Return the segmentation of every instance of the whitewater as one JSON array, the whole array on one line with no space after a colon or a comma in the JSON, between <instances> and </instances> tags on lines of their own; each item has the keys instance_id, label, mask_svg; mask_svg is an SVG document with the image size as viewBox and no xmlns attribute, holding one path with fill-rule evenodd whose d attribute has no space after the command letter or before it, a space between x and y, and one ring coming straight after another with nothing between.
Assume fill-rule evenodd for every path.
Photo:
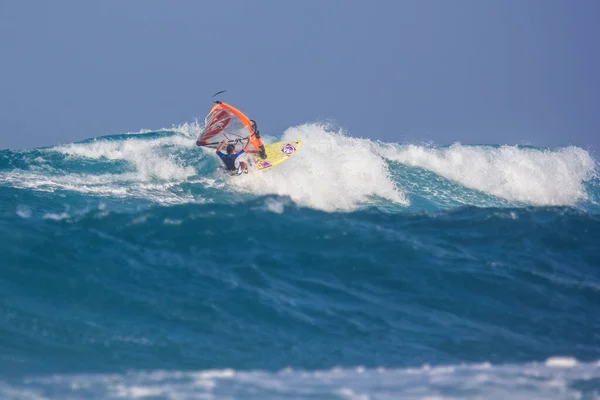
<instances>
[{"instance_id":1,"label":"whitewater","mask_svg":"<svg viewBox=\"0 0 600 400\"><path fill-rule=\"evenodd\" d=\"M399 399L532 399L600 399L600 181L595 155L580 147L543 148L502 144L489 145L396 143L353 137L330 125L315 123L291 127L280 135L264 136L265 143L301 139L304 145L292 159L269 170L231 178L221 173L215 151L194 145L202 126L188 122L173 128L105 136L33 150L0 150L0 398L9 399Z\"/></svg>"}]
</instances>

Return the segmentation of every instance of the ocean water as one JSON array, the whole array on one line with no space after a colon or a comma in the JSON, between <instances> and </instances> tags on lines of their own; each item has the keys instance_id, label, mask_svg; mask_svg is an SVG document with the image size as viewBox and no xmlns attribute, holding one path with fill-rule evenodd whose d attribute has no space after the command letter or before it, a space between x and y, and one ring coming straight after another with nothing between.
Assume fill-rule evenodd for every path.
<instances>
[{"instance_id":1,"label":"ocean water","mask_svg":"<svg viewBox=\"0 0 600 400\"><path fill-rule=\"evenodd\" d=\"M353 137L318 123L293 127L267 141L302 139L305 145L291 160L271 170L230 178L219 172L217 156L194 145L200 127L189 123L172 129L101 137L47 148L0 151L0 399L371 399L600 399L600 182L595 155L579 147L545 149L527 146L453 144L445 146L377 142Z\"/></svg>"}]
</instances>

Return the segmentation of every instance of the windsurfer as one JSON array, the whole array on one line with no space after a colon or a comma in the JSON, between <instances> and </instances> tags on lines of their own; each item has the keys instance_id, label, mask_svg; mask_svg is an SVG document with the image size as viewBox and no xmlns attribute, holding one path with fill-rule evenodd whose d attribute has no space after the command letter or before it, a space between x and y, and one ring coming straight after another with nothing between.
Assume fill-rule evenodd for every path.
<instances>
[{"instance_id":1,"label":"windsurfer","mask_svg":"<svg viewBox=\"0 0 600 400\"><path fill-rule=\"evenodd\" d=\"M218 100L205 119L204 127L195 145L206 147L218 147L217 153L225 166L225 168L230 174L235 175L248 172L248 165L238 160L239 156L245 153L254 153L248 159L248 163L253 164L252 162L256 157L263 160L267 159L266 150L255 122L251 120L244 114L234 107ZM243 150L238 152L235 151L235 144L243 141L248 141ZM222 152L227 146L227 153Z\"/></svg>"},{"instance_id":2,"label":"windsurfer","mask_svg":"<svg viewBox=\"0 0 600 400\"><path fill-rule=\"evenodd\" d=\"M232 175L238 175L242 173L248 173L248 167L246 162L238 160L238 157L245 153L249 148L251 144L250 140L243 149L236 153L234 144L227 144L229 142L227 140L223 140L219 145L216 151L217 154L223 163L227 171ZM222 150L226 145L226 153L223 153Z\"/></svg>"}]
</instances>

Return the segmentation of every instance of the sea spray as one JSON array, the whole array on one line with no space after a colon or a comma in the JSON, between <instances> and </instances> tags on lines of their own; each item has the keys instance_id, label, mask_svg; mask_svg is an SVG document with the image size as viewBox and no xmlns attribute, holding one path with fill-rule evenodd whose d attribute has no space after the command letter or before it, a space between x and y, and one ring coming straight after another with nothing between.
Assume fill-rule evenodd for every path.
<instances>
[{"instance_id":1,"label":"sea spray","mask_svg":"<svg viewBox=\"0 0 600 400\"><path fill-rule=\"evenodd\" d=\"M588 199L584 184L596 175L595 162L588 152L578 147L570 147L555 149L524 148L515 146L469 146L455 144L449 147L438 148L410 145L380 146L379 153L388 159L414 167L424 168L467 187L511 201L535 205L572 205L581 200Z\"/></svg>"}]
</instances>

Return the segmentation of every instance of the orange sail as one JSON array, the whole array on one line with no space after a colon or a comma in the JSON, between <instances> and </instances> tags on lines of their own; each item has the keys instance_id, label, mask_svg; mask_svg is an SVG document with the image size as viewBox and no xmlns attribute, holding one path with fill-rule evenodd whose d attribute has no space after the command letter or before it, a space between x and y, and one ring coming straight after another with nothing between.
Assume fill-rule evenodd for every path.
<instances>
[{"instance_id":1,"label":"orange sail","mask_svg":"<svg viewBox=\"0 0 600 400\"><path fill-rule=\"evenodd\" d=\"M255 123L239 110L232 106L223 102L216 102L205 119L205 124L203 129L197 142L198 146L212 147L216 148L222 140L226 140L230 143L242 147L246 145L246 140L250 140L252 147L247 151L253 153L259 153L264 152L264 146L258 130Z\"/></svg>"}]
</instances>

